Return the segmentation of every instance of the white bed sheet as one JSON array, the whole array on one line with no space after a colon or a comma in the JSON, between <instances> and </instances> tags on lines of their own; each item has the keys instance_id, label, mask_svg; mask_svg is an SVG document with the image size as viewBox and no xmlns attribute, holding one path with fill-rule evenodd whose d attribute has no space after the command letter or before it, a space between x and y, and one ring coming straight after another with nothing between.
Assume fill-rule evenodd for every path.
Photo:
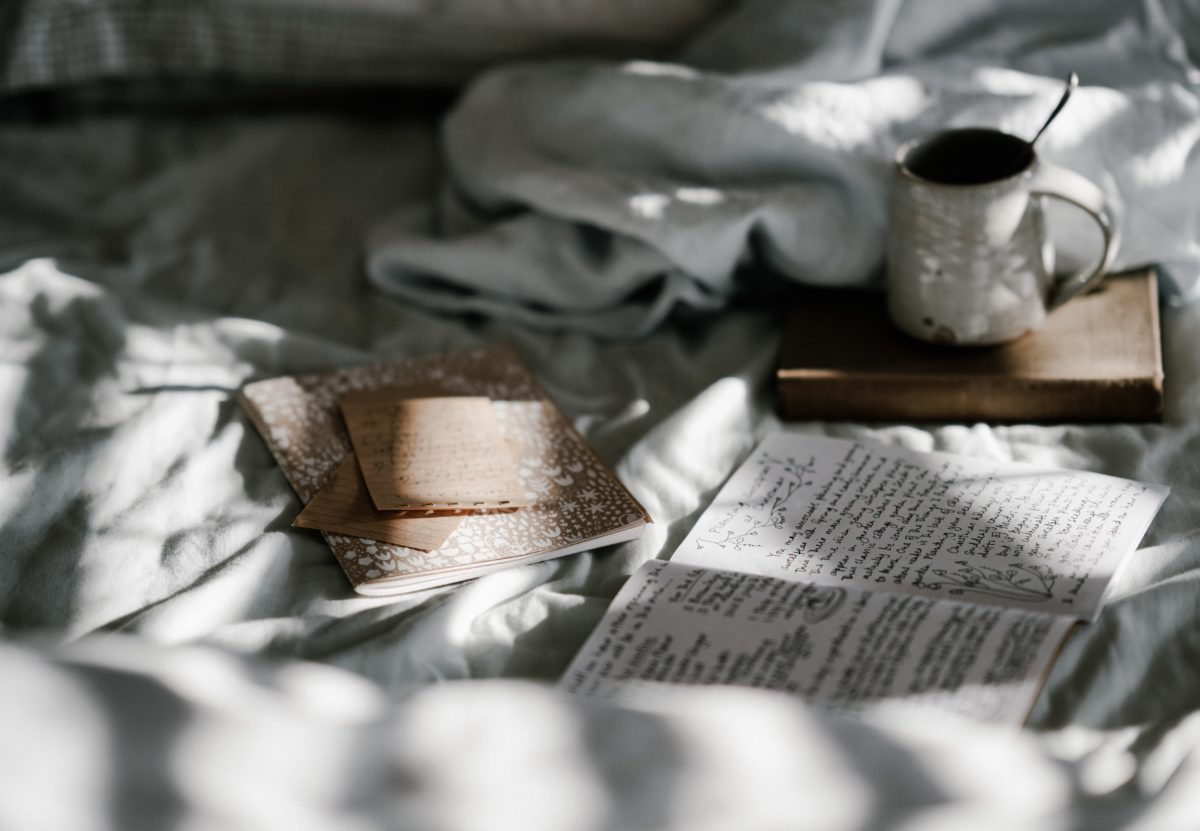
<instances>
[{"instance_id":1,"label":"white bed sheet","mask_svg":"<svg viewBox=\"0 0 1200 831\"><path fill-rule=\"evenodd\" d=\"M0 826L27 828L136 828L188 817L199 827L850 828L911 824L920 827L1184 827L1195 817L1200 570L1200 306L1166 310L1167 424L1135 426L795 425L795 429L1082 468L1172 484L1173 493L1103 617L1070 640L1027 729L1019 732L894 713L866 726L842 723L780 696L742 691L678 691L629 707L564 700L549 688L637 562L669 553L727 475L774 420L768 391L779 321L767 305L739 307L704 320L677 319L647 339L621 343L430 314L375 296L362 279L357 243L368 224L403 200L426 200L436 171L431 125L286 118L208 122L123 119L0 130L0 259L0 433L6 445L0 475L0 606L6 642L0 655L0 744L4 744ZM656 518L641 542L493 575L468 585L394 600L356 598L318 536L288 527L299 504L232 396L250 378L479 344L496 338L514 342L557 400Z\"/></svg>"},{"instance_id":2,"label":"white bed sheet","mask_svg":"<svg viewBox=\"0 0 1200 831\"><path fill-rule=\"evenodd\" d=\"M1200 789L1200 664L1200 304L1164 311L1168 414L1162 426L794 425L794 429L1086 469L1171 484L1173 492L1101 619L1070 639L1026 730L1014 731L892 711L867 724L844 723L779 695L733 690L676 690L625 706L563 699L549 688L637 563L672 551L723 480L775 420L769 386L780 321L770 302L741 305L708 318L677 317L647 338L623 343L430 313L376 296L362 276L361 244L368 228L397 207L428 205L439 170L433 124L284 116L260 119L117 119L0 129L0 617L0 827L27 828L656 828L1189 828L1196 822ZM492 575L469 585L391 600L357 598L317 536L288 527L299 504L232 396L247 379L498 341L513 342L555 398L656 519L640 542Z\"/></svg>"}]
</instances>

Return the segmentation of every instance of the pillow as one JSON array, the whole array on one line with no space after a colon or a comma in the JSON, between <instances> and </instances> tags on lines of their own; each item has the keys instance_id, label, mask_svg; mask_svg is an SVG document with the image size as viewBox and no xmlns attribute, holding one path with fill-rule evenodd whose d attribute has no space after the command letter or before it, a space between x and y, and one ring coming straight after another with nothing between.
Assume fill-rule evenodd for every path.
<instances>
[{"instance_id":1,"label":"pillow","mask_svg":"<svg viewBox=\"0 0 1200 831\"><path fill-rule=\"evenodd\" d=\"M0 14L0 30L9 33L0 45L0 91L24 91L113 79L204 78L328 85L400 84L457 85L490 64L509 59L585 53L626 57L655 55L673 46L726 3L718 0L346 0L12 0Z\"/></svg>"}]
</instances>

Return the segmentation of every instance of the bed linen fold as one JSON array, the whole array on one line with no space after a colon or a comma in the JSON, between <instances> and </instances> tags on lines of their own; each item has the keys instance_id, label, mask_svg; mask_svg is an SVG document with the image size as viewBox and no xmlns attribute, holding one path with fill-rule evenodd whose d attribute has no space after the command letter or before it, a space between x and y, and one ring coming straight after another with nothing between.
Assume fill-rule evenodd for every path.
<instances>
[{"instance_id":1,"label":"bed linen fold","mask_svg":"<svg viewBox=\"0 0 1200 831\"><path fill-rule=\"evenodd\" d=\"M643 335L677 306L709 308L726 303L739 287L739 266L752 259L794 280L815 285L869 285L878 279L884 249L886 189L892 153L907 138L951 126L984 125L1031 137L1054 105L1069 71L1079 72L1084 84L1037 148L1046 159L1074 169L1101 185L1117 214L1124 240L1116 267L1160 263L1177 294L1191 292L1200 274L1200 209L1188 195L1200 190L1200 70L1195 65L1196 35L1184 8L1151 0L1140 4L1089 0L1066 13L1056 7L1028 2L946 4L890 0L814 6L770 1L745 3L698 35L670 62L565 61L507 64L472 82L441 130L445 176L436 211L397 215L376 226L367 244L367 273L380 290L439 309L462 304L473 310L551 327L583 328L607 336ZM1055 206L1051 220L1066 262L1085 262L1097 248L1083 219Z\"/></svg>"},{"instance_id":2,"label":"bed linen fold","mask_svg":"<svg viewBox=\"0 0 1200 831\"><path fill-rule=\"evenodd\" d=\"M835 719L781 696L743 689L683 689L667 695L646 694L622 706L571 699L543 686L513 680L446 684L395 702L353 675L314 664L266 664L199 647L163 649L111 635L50 652L0 645L6 675L0 705L27 715L7 728L7 738L30 749L18 765L5 758L6 797L0 800L0 822L26 831L157 827L323 829L484 829L775 828L841 829L891 827L1052 828L1190 828L1198 779L1195 718L1180 719L1169 730L1170 739L1148 748L1130 728L1064 727L1034 735L926 713L920 719L902 710L863 723ZM52 799L43 786L49 775L56 781Z\"/></svg>"}]
</instances>

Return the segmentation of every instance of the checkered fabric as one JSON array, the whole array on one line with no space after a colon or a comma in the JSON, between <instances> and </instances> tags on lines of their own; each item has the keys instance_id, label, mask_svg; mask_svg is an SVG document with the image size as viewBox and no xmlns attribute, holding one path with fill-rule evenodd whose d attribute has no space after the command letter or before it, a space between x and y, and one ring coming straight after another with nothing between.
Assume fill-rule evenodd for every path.
<instances>
[{"instance_id":1,"label":"checkered fabric","mask_svg":"<svg viewBox=\"0 0 1200 831\"><path fill-rule=\"evenodd\" d=\"M584 54L645 55L670 45L707 17L719 0L669 0L650 4L632 0L12 0L0 13L0 29L9 35L0 40L0 89L25 90L114 78L219 77L258 81L343 84L403 83L408 84L457 84L487 65L510 58Z\"/></svg>"}]
</instances>

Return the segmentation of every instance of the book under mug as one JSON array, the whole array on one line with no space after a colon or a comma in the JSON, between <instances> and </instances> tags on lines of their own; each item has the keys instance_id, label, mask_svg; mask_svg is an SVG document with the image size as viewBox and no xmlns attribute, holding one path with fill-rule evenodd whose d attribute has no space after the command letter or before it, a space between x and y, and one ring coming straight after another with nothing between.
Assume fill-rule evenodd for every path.
<instances>
[{"instance_id":1,"label":"book under mug","mask_svg":"<svg viewBox=\"0 0 1200 831\"><path fill-rule=\"evenodd\" d=\"M1152 270L1109 276L1095 292L1076 299L1051 313L1042 329L1010 343L992 347L948 347L920 342L901 333L887 317L884 294L860 290L811 289L799 293L787 324L777 374L780 413L787 419L1036 422L1158 421L1162 416L1163 380L1156 275Z\"/></svg>"}]
</instances>

